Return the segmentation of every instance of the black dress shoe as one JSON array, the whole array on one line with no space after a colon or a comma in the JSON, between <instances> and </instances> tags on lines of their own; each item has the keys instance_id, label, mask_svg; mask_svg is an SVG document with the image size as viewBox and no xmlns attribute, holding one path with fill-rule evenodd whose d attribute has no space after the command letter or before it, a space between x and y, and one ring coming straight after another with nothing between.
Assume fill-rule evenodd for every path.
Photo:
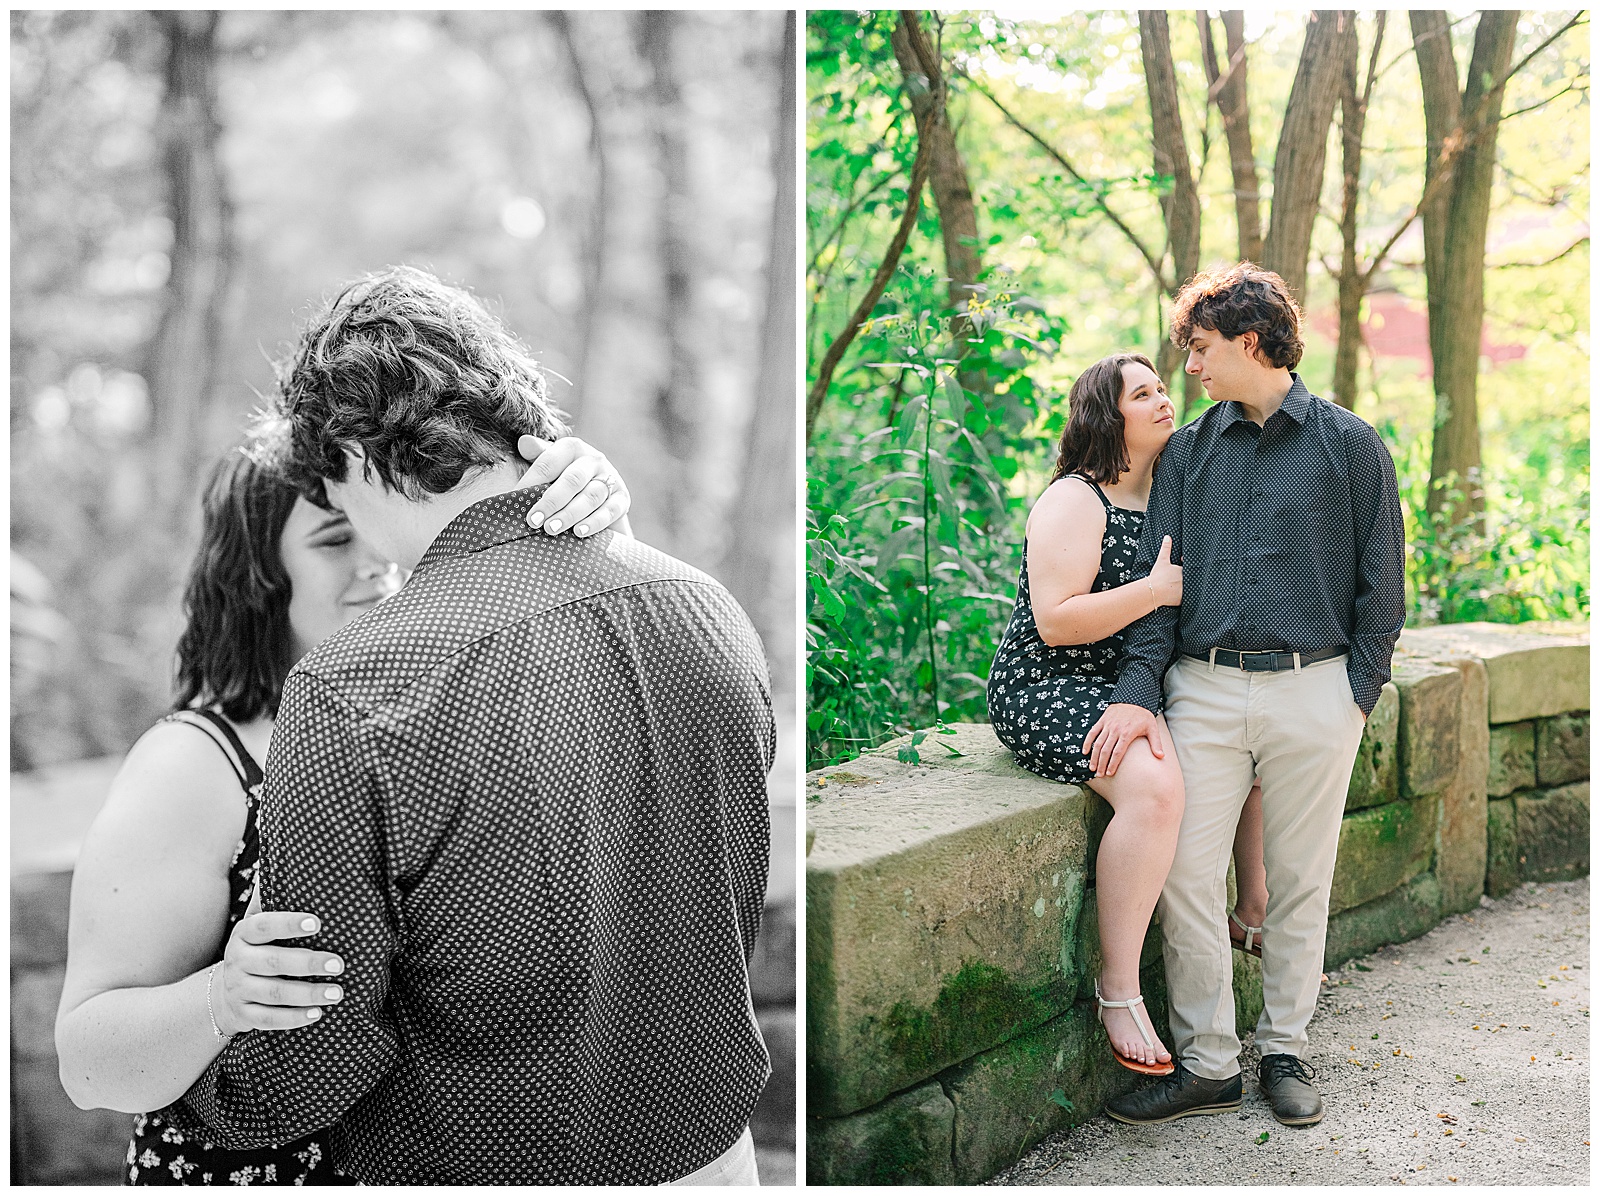
<instances>
[{"instance_id":1,"label":"black dress shoe","mask_svg":"<svg viewBox=\"0 0 1600 1196\"><path fill-rule=\"evenodd\" d=\"M1242 1083L1240 1075L1221 1080L1204 1079L1189 1071L1178 1060L1174 1072L1141 1089L1107 1102L1106 1113L1114 1119L1127 1124L1151 1124L1167 1122L1186 1116L1234 1111L1242 1106Z\"/></svg>"},{"instance_id":2,"label":"black dress shoe","mask_svg":"<svg viewBox=\"0 0 1600 1196\"><path fill-rule=\"evenodd\" d=\"M1293 1126L1316 1124L1324 1118L1324 1108L1319 1094L1309 1081L1315 1077L1315 1072L1298 1058L1288 1054L1268 1054L1261 1058L1259 1073L1260 1089L1270 1103L1274 1117L1282 1124Z\"/></svg>"}]
</instances>

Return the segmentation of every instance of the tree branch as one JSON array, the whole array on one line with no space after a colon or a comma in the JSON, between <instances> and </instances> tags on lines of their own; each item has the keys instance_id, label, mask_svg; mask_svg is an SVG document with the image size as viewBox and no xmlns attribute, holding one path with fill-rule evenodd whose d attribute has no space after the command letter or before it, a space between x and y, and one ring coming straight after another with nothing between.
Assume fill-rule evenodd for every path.
<instances>
[{"instance_id":1,"label":"tree branch","mask_svg":"<svg viewBox=\"0 0 1600 1196\"><path fill-rule=\"evenodd\" d=\"M1074 180L1086 187L1093 194L1096 204L1141 255L1164 294L1169 290L1160 263L1127 224L1110 208L1096 187L1071 164L1068 159L1017 117L994 95L957 63L954 68L958 74L994 105L1008 122L1031 139L1070 174Z\"/></svg>"},{"instance_id":2,"label":"tree branch","mask_svg":"<svg viewBox=\"0 0 1600 1196\"><path fill-rule=\"evenodd\" d=\"M1523 268L1539 268L1551 265L1561 260L1579 248L1589 243L1590 237L1585 235L1554 256L1543 261L1535 262L1521 262L1487 263L1485 268L1492 269Z\"/></svg>"},{"instance_id":3,"label":"tree branch","mask_svg":"<svg viewBox=\"0 0 1600 1196\"><path fill-rule=\"evenodd\" d=\"M891 279L915 225L923 188L926 182L931 158L927 134L938 111L937 107L929 110L928 116L918 123L918 143L905 208L899 226L869 287L846 326L831 345L819 366L817 377L808 393L806 414L807 438L809 442L834 372L861 327L868 319Z\"/></svg>"},{"instance_id":4,"label":"tree branch","mask_svg":"<svg viewBox=\"0 0 1600 1196\"><path fill-rule=\"evenodd\" d=\"M1550 96L1536 103L1503 115L1501 121L1537 110L1553 102L1569 92L1576 91L1586 95L1590 89L1586 86L1580 86L1575 82Z\"/></svg>"},{"instance_id":5,"label":"tree branch","mask_svg":"<svg viewBox=\"0 0 1600 1196\"><path fill-rule=\"evenodd\" d=\"M1466 147L1468 140L1481 134L1482 119L1492 98L1505 87L1508 81L1540 53L1565 33L1579 24L1586 13L1580 9L1573 17L1512 66L1484 90L1472 112L1464 115L1459 122L1443 140L1433 176L1429 181L1420 200L1409 216L1397 227L1363 273L1363 282L1369 280L1407 229L1419 218L1429 202L1452 177L1454 161Z\"/></svg>"}]
</instances>

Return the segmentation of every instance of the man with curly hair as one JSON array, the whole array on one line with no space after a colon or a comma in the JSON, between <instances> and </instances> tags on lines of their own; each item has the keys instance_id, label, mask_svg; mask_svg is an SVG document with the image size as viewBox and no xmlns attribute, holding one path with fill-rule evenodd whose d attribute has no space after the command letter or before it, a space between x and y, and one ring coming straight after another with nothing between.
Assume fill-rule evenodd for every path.
<instances>
[{"instance_id":1,"label":"man with curly hair","mask_svg":"<svg viewBox=\"0 0 1600 1196\"><path fill-rule=\"evenodd\" d=\"M1159 903L1176 1069L1150 1086L1107 1103L1113 1119L1140 1124L1237 1109L1242 1095L1226 914L1226 874L1239 816L1255 775L1261 782L1268 902L1261 943L1264 1007L1256 1028L1260 1087L1280 1123L1304 1126L1322 1120L1323 1106L1303 1056L1321 975L1331 886L1345 794L1366 719L1378 699L1404 619L1403 526L1393 461L1374 429L1353 414L1310 393L1294 369L1303 353L1299 309L1280 276L1247 262L1194 277L1178 294L1171 336L1215 404L1172 435L1158 463L1140 545L1139 566L1147 573L1166 535L1185 572L1181 607L1163 606L1130 627L1114 699L1085 741L1098 773L1114 774L1129 743L1152 734L1162 708L1184 778L1186 801L1176 855Z\"/></svg>"},{"instance_id":2,"label":"man with curly hair","mask_svg":"<svg viewBox=\"0 0 1600 1196\"><path fill-rule=\"evenodd\" d=\"M775 744L765 656L748 619L725 589L705 574L611 530L581 538L548 536L527 526L535 492L519 489L518 437L561 434L543 375L523 346L469 294L418 270L398 267L348 286L302 335L261 434L309 499L344 512L360 535L411 573L404 588L302 658L285 685L260 812L260 901L267 911L309 911L319 925L289 946L334 953L344 966L315 1023L288 1033L248 1033L233 1040L184 1099L228 1146L283 1142L328 1125L336 1168L366 1184L532 1184L755 1183L749 1119L771 1067L751 1006L747 969L763 904L770 840L765 786Z\"/></svg>"}]
</instances>

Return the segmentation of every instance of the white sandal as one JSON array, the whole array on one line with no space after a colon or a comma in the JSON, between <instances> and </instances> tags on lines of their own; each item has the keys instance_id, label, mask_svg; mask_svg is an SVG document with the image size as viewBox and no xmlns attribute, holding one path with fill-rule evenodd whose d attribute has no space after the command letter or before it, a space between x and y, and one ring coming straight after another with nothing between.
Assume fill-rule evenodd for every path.
<instances>
[{"instance_id":1,"label":"white sandal","mask_svg":"<svg viewBox=\"0 0 1600 1196\"><path fill-rule=\"evenodd\" d=\"M1128 1000L1116 1001L1107 1000L1101 996L1099 982L1097 977L1094 983L1095 997L1098 1004L1097 1017L1104 1028L1103 1008L1127 1008L1145 1044L1154 1053L1158 1044L1145 1027L1144 1021L1131 1012L1134 1006L1144 1004L1142 993ZM1113 1055L1122 1066L1141 1074L1160 1076L1171 1074L1175 1068L1174 1063L1145 1063L1122 1054L1111 1042Z\"/></svg>"},{"instance_id":2,"label":"white sandal","mask_svg":"<svg viewBox=\"0 0 1600 1196\"><path fill-rule=\"evenodd\" d=\"M1263 957L1259 937L1263 932L1265 927L1257 927L1247 926L1236 915L1234 911L1229 911L1228 920L1245 932L1245 938L1241 941L1233 940L1230 933L1230 941L1233 948L1259 958Z\"/></svg>"}]
</instances>

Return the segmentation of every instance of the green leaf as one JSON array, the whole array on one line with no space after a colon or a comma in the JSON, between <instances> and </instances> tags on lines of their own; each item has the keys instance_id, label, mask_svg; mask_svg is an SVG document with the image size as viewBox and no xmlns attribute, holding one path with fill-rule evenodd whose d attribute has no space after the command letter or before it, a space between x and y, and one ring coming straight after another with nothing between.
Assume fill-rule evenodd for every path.
<instances>
[{"instance_id":1,"label":"green leaf","mask_svg":"<svg viewBox=\"0 0 1600 1196\"><path fill-rule=\"evenodd\" d=\"M1069 1112L1073 1111L1075 1108L1074 1102L1067 1098L1063 1090L1058 1088L1049 1095L1049 1100L1061 1107Z\"/></svg>"},{"instance_id":2,"label":"green leaf","mask_svg":"<svg viewBox=\"0 0 1600 1196\"><path fill-rule=\"evenodd\" d=\"M1254 1140L1255 1144L1259 1145L1264 1144L1269 1140L1270 1135L1268 1131L1262 1131Z\"/></svg>"}]
</instances>

